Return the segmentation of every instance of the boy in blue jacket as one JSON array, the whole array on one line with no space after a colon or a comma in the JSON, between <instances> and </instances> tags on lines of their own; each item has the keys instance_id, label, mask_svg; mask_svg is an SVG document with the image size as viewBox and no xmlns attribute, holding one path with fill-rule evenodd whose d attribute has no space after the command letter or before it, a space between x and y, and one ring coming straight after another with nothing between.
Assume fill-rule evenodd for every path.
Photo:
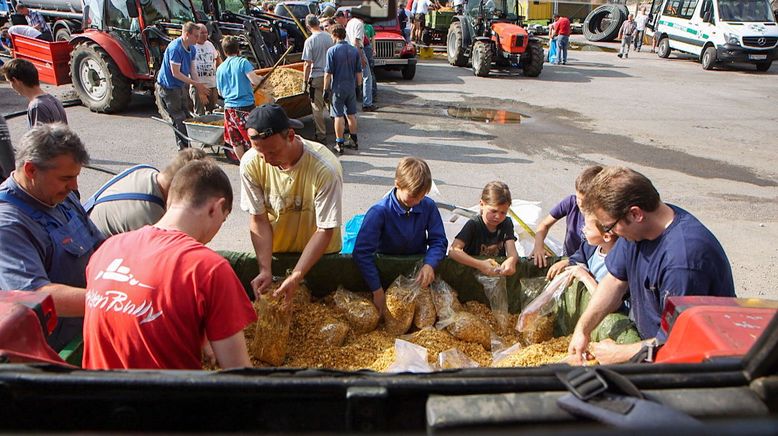
<instances>
[{"instance_id":1,"label":"boy in blue jacket","mask_svg":"<svg viewBox=\"0 0 778 436\"><path fill-rule=\"evenodd\" d=\"M365 216L357 237L353 254L353 258L373 294L373 301L383 316L385 309L385 296L378 269L375 263L375 257L377 253L392 255L425 255L423 267L419 271L415 281L422 287L427 287L433 281L435 274L434 270L446 254L447 241L441 217L434 201L426 196L431 189L432 181L430 169L424 160L412 157L405 157L398 163L395 179L395 188L369 209Z\"/></svg>"}]
</instances>

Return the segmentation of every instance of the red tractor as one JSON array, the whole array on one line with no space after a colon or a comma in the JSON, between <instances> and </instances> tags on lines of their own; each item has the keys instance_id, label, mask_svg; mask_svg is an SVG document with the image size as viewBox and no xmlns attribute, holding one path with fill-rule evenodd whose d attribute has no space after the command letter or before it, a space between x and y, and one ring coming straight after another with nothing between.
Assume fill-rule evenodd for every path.
<instances>
[{"instance_id":1,"label":"red tractor","mask_svg":"<svg viewBox=\"0 0 778 436\"><path fill-rule=\"evenodd\" d=\"M517 0L469 0L462 14L454 17L448 31L447 40L447 50L448 60L451 65L463 67L471 65L476 76L484 77L489 75L493 63L500 67L518 66L525 76L536 77L541 73L544 61L544 53L540 40L529 34L522 25L523 17L519 13L519 5Z\"/></svg>"}]
</instances>

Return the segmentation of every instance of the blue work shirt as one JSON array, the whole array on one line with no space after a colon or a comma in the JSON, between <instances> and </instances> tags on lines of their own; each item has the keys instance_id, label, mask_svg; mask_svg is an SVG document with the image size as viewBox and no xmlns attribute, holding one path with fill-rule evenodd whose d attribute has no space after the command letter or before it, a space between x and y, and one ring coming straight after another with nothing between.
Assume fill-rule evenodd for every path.
<instances>
[{"instance_id":1,"label":"blue work shirt","mask_svg":"<svg viewBox=\"0 0 778 436\"><path fill-rule=\"evenodd\" d=\"M673 221L657 239L633 242L620 238L606 258L606 265L609 273L619 280L628 282L631 316L637 327L641 337L645 339L654 337L663 340L659 329L662 311L667 297L677 295L690 295L734 297L735 293L731 268L727 257L718 240L700 221L683 209L670 205L675 213Z\"/></svg>"},{"instance_id":2,"label":"blue work shirt","mask_svg":"<svg viewBox=\"0 0 778 436\"><path fill-rule=\"evenodd\" d=\"M226 108L239 108L254 105L255 101L254 98L253 87L247 75L255 69L248 60L239 56L229 56L218 68L216 73L217 87L219 94L223 97Z\"/></svg>"},{"instance_id":3,"label":"blue work shirt","mask_svg":"<svg viewBox=\"0 0 778 436\"><path fill-rule=\"evenodd\" d=\"M71 193L63 202L54 207L47 206L25 192L11 176L0 185L0 197L10 197L10 201L0 199L0 286L0 290L16 290L33 291L51 283L62 284L82 288L86 286L85 270L90 256L104 238L102 234L89 219L75 194ZM56 350L60 349L81 332L82 318L61 318L57 328L49 338L49 343Z\"/></svg>"},{"instance_id":4,"label":"blue work shirt","mask_svg":"<svg viewBox=\"0 0 778 436\"><path fill-rule=\"evenodd\" d=\"M583 228L585 224L584 217L577 204L576 195L569 195L552 208L549 213L556 221L566 216L566 230L564 242L564 255L570 256L578 250L584 240L583 233Z\"/></svg>"},{"instance_id":5,"label":"blue work shirt","mask_svg":"<svg viewBox=\"0 0 778 436\"><path fill-rule=\"evenodd\" d=\"M350 45L345 41L340 41L327 50L325 72L332 75L331 89L333 93L341 93L354 92L357 85L357 74L362 72L361 60L359 52L356 48Z\"/></svg>"},{"instance_id":6,"label":"blue work shirt","mask_svg":"<svg viewBox=\"0 0 778 436\"><path fill-rule=\"evenodd\" d=\"M157 78L157 83L167 89L171 89L182 88L188 85L173 76L171 62L179 64L181 73L186 76L190 76L192 63L196 56L196 49L193 44L188 50L184 47L181 37L173 40L167 47L164 53L162 65Z\"/></svg>"},{"instance_id":7,"label":"blue work shirt","mask_svg":"<svg viewBox=\"0 0 778 436\"><path fill-rule=\"evenodd\" d=\"M432 199L426 197L416 206L408 210L397 201L395 188L367 211L358 234L352 256L370 290L374 291L382 287L379 272L375 264L375 253L394 255L414 255L425 254L424 263L436 268L445 255L448 244L439 210Z\"/></svg>"}]
</instances>

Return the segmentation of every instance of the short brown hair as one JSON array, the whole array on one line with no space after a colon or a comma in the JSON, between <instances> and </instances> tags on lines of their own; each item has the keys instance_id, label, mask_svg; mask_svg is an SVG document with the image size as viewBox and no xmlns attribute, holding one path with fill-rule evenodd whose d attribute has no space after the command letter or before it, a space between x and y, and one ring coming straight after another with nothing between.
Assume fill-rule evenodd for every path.
<instances>
[{"instance_id":1,"label":"short brown hair","mask_svg":"<svg viewBox=\"0 0 778 436\"><path fill-rule=\"evenodd\" d=\"M575 190L585 196L590 189L592 182L597 175L603 170L602 166L597 165L588 167L583 170L576 179L575 184Z\"/></svg>"},{"instance_id":2,"label":"short brown hair","mask_svg":"<svg viewBox=\"0 0 778 436\"><path fill-rule=\"evenodd\" d=\"M168 206L175 203L183 203L193 208L201 207L206 201L212 198L225 198L225 207L231 211L233 199L233 193L229 178L219 166L209 158L189 162L178 171L172 181L168 198Z\"/></svg>"},{"instance_id":3,"label":"short brown hair","mask_svg":"<svg viewBox=\"0 0 778 436\"><path fill-rule=\"evenodd\" d=\"M191 22L186 22L182 27L182 33L185 34L190 34L195 31L199 30L197 23Z\"/></svg>"},{"instance_id":4,"label":"short brown hair","mask_svg":"<svg viewBox=\"0 0 778 436\"><path fill-rule=\"evenodd\" d=\"M421 159L413 157L405 157L400 160L396 169L395 182L398 188L407 191L414 197L422 194L426 195L431 190L432 182L431 172L427 163Z\"/></svg>"},{"instance_id":5,"label":"short brown hair","mask_svg":"<svg viewBox=\"0 0 778 436\"><path fill-rule=\"evenodd\" d=\"M208 156L202 149L194 148L190 147L180 151L174 158L165 168L162 172L168 181L172 181L177 172L189 162L204 159Z\"/></svg>"},{"instance_id":6,"label":"short brown hair","mask_svg":"<svg viewBox=\"0 0 778 436\"><path fill-rule=\"evenodd\" d=\"M332 35L335 38L339 40L345 40L346 38L346 32L345 28L341 25L340 24L336 24L336 25L329 27L329 31Z\"/></svg>"},{"instance_id":7,"label":"short brown hair","mask_svg":"<svg viewBox=\"0 0 778 436\"><path fill-rule=\"evenodd\" d=\"M19 58L8 61L2 68L2 72L7 80L14 79L18 80L28 87L32 87L40 85L39 74L34 64L24 59L17 59Z\"/></svg>"},{"instance_id":8,"label":"short brown hair","mask_svg":"<svg viewBox=\"0 0 778 436\"><path fill-rule=\"evenodd\" d=\"M227 56L233 56L238 54L240 50L239 39L233 36L225 36L222 40L221 44L222 48Z\"/></svg>"},{"instance_id":9,"label":"short brown hair","mask_svg":"<svg viewBox=\"0 0 778 436\"><path fill-rule=\"evenodd\" d=\"M506 205L510 205L512 201L511 193L507 184L500 181L492 181L487 184L482 191L481 200L486 204L491 206Z\"/></svg>"},{"instance_id":10,"label":"short brown hair","mask_svg":"<svg viewBox=\"0 0 778 436\"><path fill-rule=\"evenodd\" d=\"M626 215L631 206L636 206L647 212L653 212L659 207L661 200L658 192L649 179L640 173L628 168L619 166L605 167L594 179L591 183L590 188L583 199L582 208L586 213L594 213L599 208L612 217L620 217Z\"/></svg>"}]
</instances>

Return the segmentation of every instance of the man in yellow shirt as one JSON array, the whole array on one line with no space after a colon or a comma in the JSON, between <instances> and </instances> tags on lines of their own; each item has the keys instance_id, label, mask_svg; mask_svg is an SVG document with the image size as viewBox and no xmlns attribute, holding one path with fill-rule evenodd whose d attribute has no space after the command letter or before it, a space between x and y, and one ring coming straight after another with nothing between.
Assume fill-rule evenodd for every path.
<instances>
[{"instance_id":1,"label":"man in yellow shirt","mask_svg":"<svg viewBox=\"0 0 778 436\"><path fill-rule=\"evenodd\" d=\"M323 254L339 252L341 247L342 191L343 181L342 168L337 157L322 144L306 140L294 133L304 126L300 121L288 118L283 108L275 104L265 104L253 110L246 119L247 130L252 147L242 158L240 166L241 188L241 208L251 214L250 234L261 272L251 283L256 296L265 291L272 282L271 262L273 253L289 252L302 254L296 266L277 291L276 295L284 294L289 305L302 279Z\"/></svg>"}]
</instances>

